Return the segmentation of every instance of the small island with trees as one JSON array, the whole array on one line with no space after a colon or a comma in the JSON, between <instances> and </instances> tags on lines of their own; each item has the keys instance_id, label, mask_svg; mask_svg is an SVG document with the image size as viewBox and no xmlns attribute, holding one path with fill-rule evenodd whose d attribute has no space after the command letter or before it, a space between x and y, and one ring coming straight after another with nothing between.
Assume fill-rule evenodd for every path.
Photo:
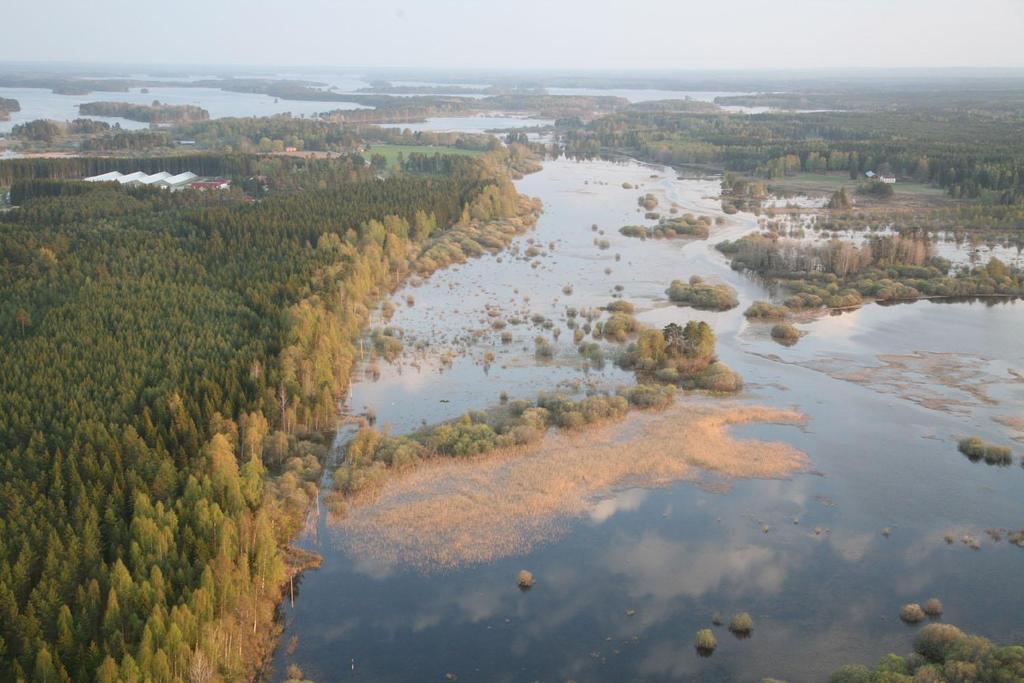
<instances>
[{"instance_id":1,"label":"small island with trees","mask_svg":"<svg viewBox=\"0 0 1024 683\"><path fill-rule=\"evenodd\" d=\"M156 124L185 123L195 121L203 121L209 119L209 112L202 108L194 105L175 105L162 103L158 100L154 100L150 105L123 102L105 101L89 102L78 105L80 114L88 116L119 117L134 121Z\"/></svg>"}]
</instances>

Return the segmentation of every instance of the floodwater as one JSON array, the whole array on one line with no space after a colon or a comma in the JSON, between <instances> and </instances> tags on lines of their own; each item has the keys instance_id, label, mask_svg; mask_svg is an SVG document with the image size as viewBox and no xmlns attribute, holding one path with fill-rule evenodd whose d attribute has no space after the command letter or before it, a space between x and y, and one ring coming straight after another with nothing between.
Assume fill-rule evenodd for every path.
<instances>
[{"instance_id":1,"label":"floodwater","mask_svg":"<svg viewBox=\"0 0 1024 683\"><path fill-rule=\"evenodd\" d=\"M1024 269L1024 245L1014 244L1004 236L981 233L957 233L950 231L928 231L928 237L931 242L931 254L948 260L954 268L984 265L994 257L1009 265ZM869 226L858 225L856 229L851 228L835 229L826 222L818 222L816 213L801 212L762 217L762 226L774 229L781 235L808 243L818 242L835 238L859 246L878 236L892 236L900 234L899 230L884 224ZM810 208L825 206L826 201L818 197L798 196L787 200L771 199L765 201L763 206Z\"/></svg>"},{"instance_id":2,"label":"floodwater","mask_svg":"<svg viewBox=\"0 0 1024 683\"><path fill-rule=\"evenodd\" d=\"M355 414L369 408L397 434L496 403L502 390L515 398L582 383L606 389L633 379L610 362L602 369L584 369L566 325L565 309L605 305L620 286L648 325L706 319L719 337L719 356L746 379L741 401L802 411L806 426L744 425L733 433L789 443L809 455L810 471L785 480L738 480L726 491L685 482L658 489L628 488L606 492L583 517L567 520L566 533L521 555L434 572L378 563L347 551L342 534L325 516L314 520L300 544L324 555L323 567L301 577L294 605L282 605L285 630L274 664L275 681L294 663L316 681L631 681L636 680L819 681L844 663L872 663L889 651L909 653L915 629L897 619L901 604L939 597L947 607L943 619L1001 642L1024 641L1024 595L1019 582L1024 550L986 536L988 527L1019 529L1024 519L1024 468L974 464L957 452L956 439L969 434L1024 449L1006 418L1023 416L1024 304L973 302L872 306L799 324L807 335L792 348L773 343L766 324L748 323L741 313L753 300L769 296L761 284L731 270L712 244L757 228L751 213L724 217L717 202L718 178L680 178L669 169L626 162L557 160L517 183L522 192L544 199L545 211L534 231L517 239L510 251L451 268L396 292L393 326L404 330L406 351L401 360L355 380L346 409ZM641 222L636 196L648 191L658 196L663 213L675 201L683 212L726 218L708 240L642 241L621 236L619 226ZM663 292L672 279L693 275L733 285L742 303L730 312L712 313L669 305ZM490 328L486 306L501 308L501 317L540 313L562 330L553 362L534 360L533 337L553 333L530 323L508 326L515 339L505 346ZM741 640L717 626L718 649L706 659L692 645L697 630L741 610L752 614L753 636ZM524 567L534 572L535 586L525 593L516 588L516 573ZM544 254L523 258L531 238ZM978 539L977 551L960 541L965 534ZM483 353L497 356L485 367Z\"/></svg>"}]
</instances>

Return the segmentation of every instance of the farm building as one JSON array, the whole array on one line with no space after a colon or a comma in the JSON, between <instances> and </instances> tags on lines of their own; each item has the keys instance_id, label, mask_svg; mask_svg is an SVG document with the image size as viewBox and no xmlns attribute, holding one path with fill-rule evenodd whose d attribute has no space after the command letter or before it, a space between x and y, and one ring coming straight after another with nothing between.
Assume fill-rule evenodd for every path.
<instances>
[{"instance_id":1,"label":"farm building","mask_svg":"<svg viewBox=\"0 0 1024 683\"><path fill-rule=\"evenodd\" d=\"M896 180L895 176L883 175L879 175L872 171L868 171L863 175L870 180L881 182L887 184L895 184Z\"/></svg>"},{"instance_id":2,"label":"farm building","mask_svg":"<svg viewBox=\"0 0 1024 683\"><path fill-rule=\"evenodd\" d=\"M206 179L193 182L190 186L190 189L201 190L219 190L228 189L230 186L230 181L223 178L214 178L212 179Z\"/></svg>"},{"instance_id":3,"label":"farm building","mask_svg":"<svg viewBox=\"0 0 1024 683\"><path fill-rule=\"evenodd\" d=\"M175 175L165 172L161 172L154 174L149 174L139 171L128 174L113 171L102 174L85 178L85 182L115 182L125 185L143 185L157 187L174 191L191 187L199 177L195 173L185 172Z\"/></svg>"}]
</instances>

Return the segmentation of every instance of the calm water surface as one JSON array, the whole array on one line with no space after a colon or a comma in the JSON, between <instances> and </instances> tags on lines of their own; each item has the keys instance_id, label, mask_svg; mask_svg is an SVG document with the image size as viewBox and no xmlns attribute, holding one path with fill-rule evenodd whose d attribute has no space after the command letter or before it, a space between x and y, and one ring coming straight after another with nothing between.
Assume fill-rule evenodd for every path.
<instances>
[{"instance_id":1,"label":"calm water surface","mask_svg":"<svg viewBox=\"0 0 1024 683\"><path fill-rule=\"evenodd\" d=\"M761 680L818 681L843 663L871 663L888 651L908 652L915 630L895 617L901 604L937 596L947 605L944 619L1003 642L1024 640L1024 592L1018 588L1024 550L988 539L985 528L1024 526L1024 468L975 465L956 452L956 439L968 433L1011 445L1014 433L994 418L1023 415L1024 385L1012 372L1024 369L1024 309L1020 303L932 303L866 308L798 325L808 336L788 349L771 341L766 325L746 323L741 310L766 293L761 285L731 270L711 244L757 228L750 213L727 217L707 241L640 241L618 235L620 225L639 222L637 192L655 192L664 211L674 201L685 211L719 217L718 179L679 179L669 170L635 163L559 161L519 182L520 191L543 198L546 209L535 231L517 240L511 253L474 260L396 292L393 325L405 330L407 353L394 365L381 364L379 380L359 379L352 387L349 410L371 409L398 433L496 403L500 391L526 398L582 380L608 388L633 379L610 364L601 370L582 370L565 323L565 308L605 305L619 283L649 325L707 319L719 337L720 357L745 377L744 401L799 409L810 417L805 428L750 424L736 430L740 435L788 441L809 454L813 471L787 480L738 481L723 494L687 482L656 490L624 489L610 492L562 538L525 554L436 574L373 564L347 554L325 518L301 542L324 555L323 567L303 576L295 605L282 607L286 630L275 661L276 680L293 661L313 680L444 681L448 672L465 681ZM727 282L739 291L741 307L720 314L668 305L663 292L671 280L694 275ZM540 312L562 329L554 361L540 366L531 353L533 336L552 333L530 325L511 326L515 342L502 346L495 332L467 342L487 325L485 305L500 306L504 316ZM719 648L702 659L693 648L694 635L717 611L726 617L741 609L754 615L753 637L740 641L718 627ZM545 247L536 269L521 255L530 239ZM516 571L533 570L537 584L525 594L515 586ZM942 540L945 533L976 535L981 550ZM447 351L455 356L442 372L436 358ZM481 360L487 350L498 357L487 369ZM294 635L298 642L290 656L283 644ZM595 237L610 240L607 251L594 246ZM624 181L643 187L624 191ZM416 352L417 339L431 344Z\"/></svg>"},{"instance_id":2,"label":"calm water surface","mask_svg":"<svg viewBox=\"0 0 1024 683\"><path fill-rule=\"evenodd\" d=\"M106 121L112 125L116 123L126 129L147 129L150 124L117 117L83 116L79 114L78 105L86 102L111 101L150 104L156 99L165 104L181 105L186 104L200 106L208 111L211 118L265 116L286 113L306 116L337 109L358 109L367 107L353 103L341 102L296 101L280 99L260 94L229 92L214 88L152 86L147 93L142 93L140 88L133 88L128 92L95 92L85 95L63 95L39 88L0 88L0 97L18 99L22 111L11 113L10 120L0 123L0 133L9 132L16 124L42 118L62 121L84 118Z\"/></svg>"},{"instance_id":3,"label":"calm water surface","mask_svg":"<svg viewBox=\"0 0 1024 683\"><path fill-rule=\"evenodd\" d=\"M414 131L453 132L483 133L489 130L550 126L554 124L554 119L542 119L497 113L467 117L431 117L422 122L395 124L382 124L382 127L406 129Z\"/></svg>"}]
</instances>

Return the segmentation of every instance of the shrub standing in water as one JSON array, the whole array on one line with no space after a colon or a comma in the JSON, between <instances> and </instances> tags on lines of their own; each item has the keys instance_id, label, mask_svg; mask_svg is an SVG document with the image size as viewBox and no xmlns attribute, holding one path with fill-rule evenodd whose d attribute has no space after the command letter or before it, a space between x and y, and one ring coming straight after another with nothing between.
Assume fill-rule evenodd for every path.
<instances>
[{"instance_id":1,"label":"shrub standing in water","mask_svg":"<svg viewBox=\"0 0 1024 683\"><path fill-rule=\"evenodd\" d=\"M919 604L915 603L905 604L900 610L899 615L904 622L912 624L917 623L925 619L925 613Z\"/></svg>"},{"instance_id":2,"label":"shrub standing in water","mask_svg":"<svg viewBox=\"0 0 1024 683\"><path fill-rule=\"evenodd\" d=\"M533 586L534 580L532 573L530 571L523 569L518 573L517 584L521 590L528 590Z\"/></svg>"},{"instance_id":3,"label":"shrub standing in water","mask_svg":"<svg viewBox=\"0 0 1024 683\"><path fill-rule=\"evenodd\" d=\"M640 324L633 316L626 313L615 312L605 321L601 325L601 336L610 341L615 341L621 343L628 341L629 337L637 332L640 328Z\"/></svg>"},{"instance_id":4,"label":"shrub standing in water","mask_svg":"<svg viewBox=\"0 0 1024 683\"><path fill-rule=\"evenodd\" d=\"M641 331L635 344L631 344L627 350L619 359L619 365L636 371L645 381L653 378L659 382L676 384L685 388L727 392L737 391L741 385L741 379L724 364L717 361L715 355L715 334L704 321L689 321L684 328L672 322L662 330L648 328Z\"/></svg>"},{"instance_id":5,"label":"shrub standing in water","mask_svg":"<svg viewBox=\"0 0 1024 683\"><path fill-rule=\"evenodd\" d=\"M628 400L629 404L640 408L651 409L664 409L673 402L675 394L675 387L671 385L646 385L642 384L633 386L620 392Z\"/></svg>"},{"instance_id":6,"label":"shrub standing in water","mask_svg":"<svg viewBox=\"0 0 1024 683\"><path fill-rule=\"evenodd\" d=\"M702 654L710 654L717 646L717 641L714 634L711 629L702 629L697 632L695 643L696 649Z\"/></svg>"},{"instance_id":7,"label":"shrub standing in water","mask_svg":"<svg viewBox=\"0 0 1024 683\"><path fill-rule=\"evenodd\" d=\"M706 238L710 235L711 219L703 216L695 218L691 213L683 216L676 216L669 218L661 218L658 224L654 226L636 225L623 226L619 231L622 235L629 237L637 237L643 239L652 238L657 239L683 237Z\"/></svg>"},{"instance_id":8,"label":"shrub standing in water","mask_svg":"<svg viewBox=\"0 0 1024 683\"><path fill-rule=\"evenodd\" d=\"M756 301L747 308L743 315L749 319L780 319L788 317L790 310L785 306L777 305L762 301Z\"/></svg>"},{"instance_id":9,"label":"shrub standing in water","mask_svg":"<svg viewBox=\"0 0 1024 683\"><path fill-rule=\"evenodd\" d=\"M791 345L796 343L800 338L800 332L795 326L788 322L781 322L773 326L771 330L771 335L773 339L785 345Z\"/></svg>"},{"instance_id":10,"label":"shrub standing in water","mask_svg":"<svg viewBox=\"0 0 1024 683\"><path fill-rule=\"evenodd\" d=\"M546 338L537 336L535 339L535 357L542 359L549 359L553 357L554 353L554 347Z\"/></svg>"},{"instance_id":11,"label":"shrub standing in water","mask_svg":"<svg viewBox=\"0 0 1024 683\"><path fill-rule=\"evenodd\" d=\"M749 613L741 612L733 616L729 625L729 630L735 634L743 636L750 634L753 628L753 621Z\"/></svg>"},{"instance_id":12,"label":"shrub standing in water","mask_svg":"<svg viewBox=\"0 0 1024 683\"><path fill-rule=\"evenodd\" d=\"M605 307L607 311L613 313L617 312L632 315L635 311L634 305L630 302L621 298L620 300L612 301Z\"/></svg>"},{"instance_id":13,"label":"shrub standing in water","mask_svg":"<svg viewBox=\"0 0 1024 683\"><path fill-rule=\"evenodd\" d=\"M943 613L943 606L940 600L936 598L932 598L925 602L923 609L928 616L934 617L939 616Z\"/></svg>"},{"instance_id":14,"label":"shrub standing in water","mask_svg":"<svg viewBox=\"0 0 1024 683\"><path fill-rule=\"evenodd\" d=\"M736 307L739 303L734 289L726 284L713 285L706 283L698 276L692 276L688 283L678 280L674 280L666 291L668 298L674 303L691 306L697 309L723 311Z\"/></svg>"},{"instance_id":15,"label":"shrub standing in water","mask_svg":"<svg viewBox=\"0 0 1024 683\"><path fill-rule=\"evenodd\" d=\"M977 437L970 437L959 440L958 449L971 460L976 462L982 459L987 463L993 465L1008 465L1012 463L1012 452L1010 448L985 442Z\"/></svg>"}]
</instances>

